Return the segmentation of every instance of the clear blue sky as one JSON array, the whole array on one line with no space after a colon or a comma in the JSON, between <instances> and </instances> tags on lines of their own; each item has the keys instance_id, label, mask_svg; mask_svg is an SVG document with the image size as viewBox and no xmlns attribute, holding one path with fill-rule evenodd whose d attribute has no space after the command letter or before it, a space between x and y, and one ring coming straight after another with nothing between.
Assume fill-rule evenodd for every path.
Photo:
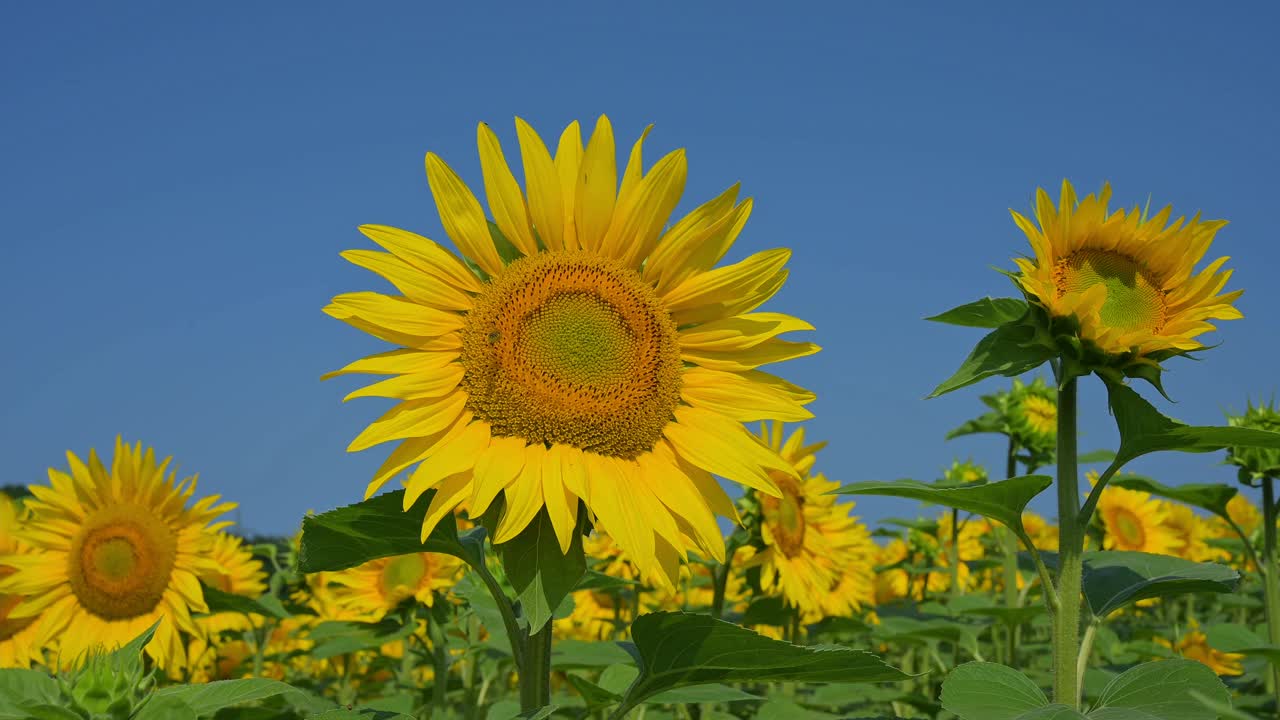
<instances>
[{"instance_id":1,"label":"clear blue sky","mask_svg":"<svg viewBox=\"0 0 1280 720\"><path fill-rule=\"evenodd\" d=\"M957 365L980 333L922 322L922 317L983 295L1011 293L1006 280L988 268L1028 249L1006 209L1028 207L1034 187L1070 178L1087 190L1108 179L1125 205L1147 200L1231 220L1212 252L1232 255L1246 320L1226 324L1204 362L1175 361L1166 383L1179 404L1159 407L1190 422L1219 423L1222 409L1280 389L1280 234L1274 220L1280 188L1280 61L1275 4L848 3L786 6L776 3L530 4L308 3L8 3L0 18L0 215L4 222L0 279L9 304L0 317L0 482L40 482L66 451L109 450L117 433L154 445L201 478L201 489L239 501L245 530L289 531L305 512L355 501L386 450L347 455L344 446L381 408L376 400L339 402L352 383L318 381L321 374L382 346L319 311L333 294L377 287L372 276L339 259L341 249L368 246L355 226L383 222L445 239L424 178L423 154L433 149L479 188L474 126L486 120L511 144L517 113L551 136L572 119L610 114L622 139L654 122L649 158L681 145L690 151L685 211L738 180L757 207L733 257L777 245L794 248L790 282L770 307L811 320L824 352L784 366L784 374L818 392L812 434L832 441L819 466L837 480L934 476L957 455L998 466L1002 447L994 437L942 442L943 432L981 410L975 389L928 402L921 398ZM1135 466L1168 482L1234 481L1217 456L1165 456ZM1085 448L1109 446L1115 435L1095 381L1083 391ZM860 515L915 514L912 502L862 500Z\"/></svg>"}]
</instances>

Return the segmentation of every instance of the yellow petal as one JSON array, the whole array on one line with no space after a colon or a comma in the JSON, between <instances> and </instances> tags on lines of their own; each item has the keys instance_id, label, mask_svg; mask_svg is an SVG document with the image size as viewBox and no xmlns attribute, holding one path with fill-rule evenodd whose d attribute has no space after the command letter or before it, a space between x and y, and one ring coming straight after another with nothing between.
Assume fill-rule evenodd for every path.
<instances>
[{"instance_id":1,"label":"yellow petal","mask_svg":"<svg viewBox=\"0 0 1280 720\"><path fill-rule=\"evenodd\" d=\"M450 445L471 423L474 415L469 411L464 411L447 429L429 436L408 439L396 447L375 473L366 489L365 500L372 496L392 477L409 466L429 458L441 449Z\"/></svg>"},{"instance_id":2,"label":"yellow petal","mask_svg":"<svg viewBox=\"0 0 1280 720\"><path fill-rule=\"evenodd\" d=\"M420 541L425 543L427 539L443 517L451 512L458 506L471 490L472 477L470 472L463 471L443 479L438 485L425 514L420 536Z\"/></svg>"},{"instance_id":3,"label":"yellow petal","mask_svg":"<svg viewBox=\"0 0 1280 720\"><path fill-rule=\"evenodd\" d=\"M396 376L353 391L344 398L344 402L353 399L363 397L381 397L406 400L437 398L453 391L461 381L465 373L465 367L460 363L452 363L439 371Z\"/></svg>"},{"instance_id":4,"label":"yellow petal","mask_svg":"<svg viewBox=\"0 0 1280 720\"><path fill-rule=\"evenodd\" d=\"M584 152L575 190L574 213L578 243L583 249L592 250L599 249L613 216L617 191L617 178L615 148L612 128L607 116L601 115Z\"/></svg>"},{"instance_id":5,"label":"yellow petal","mask_svg":"<svg viewBox=\"0 0 1280 720\"><path fill-rule=\"evenodd\" d=\"M679 406L673 411L677 421L665 427L664 434L678 454L693 464L715 474L774 496L780 496L781 492L770 476L771 468L794 477L795 472L788 463L756 440L742 425L714 412L700 408Z\"/></svg>"},{"instance_id":6,"label":"yellow petal","mask_svg":"<svg viewBox=\"0 0 1280 720\"><path fill-rule=\"evenodd\" d=\"M487 125L481 123L478 127L478 144L486 196L496 225L505 237L526 256L537 253L537 246L532 233L524 197L517 182L509 169L497 137Z\"/></svg>"},{"instance_id":7,"label":"yellow petal","mask_svg":"<svg viewBox=\"0 0 1280 720\"><path fill-rule=\"evenodd\" d=\"M437 398L407 401L398 404L363 430L348 446L347 452L357 452L384 442L414 437L426 437L434 435L450 427L464 411L467 398L466 393L459 391Z\"/></svg>"},{"instance_id":8,"label":"yellow petal","mask_svg":"<svg viewBox=\"0 0 1280 720\"><path fill-rule=\"evenodd\" d=\"M682 350L681 357L686 361L709 369L736 372L751 370L764 365L793 359L813 354L822 349L818 345L811 343L802 343L771 339L743 350L715 351L705 351L697 349Z\"/></svg>"},{"instance_id":9,"label":"yellow petal","mask_svg":"<svg viewBox=\"0 0 1280 720\"><path fill-rule=\"evenodd\" d=\"M567 554L571 545L577 521L578 497L567 490L564 480L565 465L568 460L567 446L556 444L547 450L542 470L542 490L544 503L557 538L562 554Z\"/></svg>"},{"instance_id":10,"label":"yellow petal","mask_svg":"<svg viewBox=\"0 0 1280 720\"><path fill-rule=\"evenodd\" d=\"M453 440L430 456L429 462L424 460L411 475L407 484L403 504L405 510L411 508L421 495L427 490L434 487L444 478L473 469L477 458L489 444L491 438L489 423L481 421L470 424Z\"/></svg>"},{"instance_id":11,"label":"yellow petal","mask_svg":"<svg viewBox=\"0 0 1280 720\"><path fill-rule=\"evenodd\" d=\"M573 121L564 131L559 140L554 162L560 182L563 210L564 214L562 228L564 250L575 250L581 247L576 226L575 211L576 200L583 154L583 148L578 121Z\"/></svg>"},{"instance_id":12,"label":"yellow petal","mask_svg":"<svg viewBox=\"0 0 1280 720\"><path fill-rule=\"evenodd\" d=\"M500 519L495 529L494 544L501 544L514 538L527 527L543 506L543 496L541 483L542 467L545 461L546 449L540 442L525 447L525 459L520 475L504 490L505 504Z\"/></svg>"},{"instance_id":13,"label":"yellow petal","mask_svg":"<svg viewBox=\"0 0 1280 720\"><path fill-rule=\"evenodd\" d=\"M690 258L700 246L713 242L732 223L739 186L735 184L715 198L698 207L676 223L663 235L654 251L645 263L643 275L646 281L655 283L661 294L683 280L686 275L706 270L718 262L719 256L704 268L690 268L685 272Z\"/></svg>"},{"instance_id":14,"label":"yellow petal","mask_svg":"<svg viewBox=\"0 0 1280 720\"><path fill-rule=\"evenodd\" d=\"M722 351L748 348L786 332L813 330L813 326L805 321L781 313L748 313L702 324L680 331L680 343L682 347Z\"/></svg>"},{"instance_id":15,"label":"yellow petal","mask_svg":"<svg viewBox=\"0 0 1280 720\"><path fill-rule=\"evenodd\" d=\"M445 367L459 358L459 352L425 352L414 349L398 349L365 357L351 363L338 370L321 375L322 380L349 374L397 375L415 372L431 372Z\"/></svg>"},{"instance_id":16,"label":"yellow petal","mask_svg":"<svg viewBox=\"0 0 1280 720\"><path fill-rule=\"evenodd\" d=\"M624 171L618 194L618 205L624 204L628 197L635 189L644 175L643 166L643 143L653 127L652 123L644 128L640 136L634 144Z\"/></svg>"},{"instance_id":17,"label":"yellow petal","mask_svg":"<svg viewBox=\"0 0 1280 720\"><path fill-rule=\"evenodd\" d=\"M404 298L364 291L343 294L333 298L330 307L334 307L398 333L422 337L437 336L463 328L466 320L460 314L428 307Z\"/></svg>"},{"instance_id":18,"label":"yellow petal","mask_svg":"<svg viewBox=\"0 0 1280 720\"><path fill-rule=\"evenodd\" d=\"M426 157L426 168L430 187L446 232L464 254L491 276L497 274L503 266L489 231L487 220L479 203L466 185L446 163L433 153L428 153Z\"/></svg>"},{"instance_id":19,"label":"yellow petal","mask_svg":"<svg viewBox=\"0 0 1280 720\"><path fill-rule=\"evenodd\" d=\"M681 396L690 405L714 411L738 422L749 422L761 420L779 420L789 422L798 422L812 418L812 413L803 407L803 402L776 385L755 381L738 372L726 372L697 367L685 369L682 375Z\"/></svg>"},{"instance_id":20,"label":"yellow petal","mask_svg":"<svg viewBox=\"0 0 1280 720\"><path fill-rule=\"evenodd\" d=\"M487 511L495 497L516 479L524 465L526 441L517 437L492 438L489 446L477 460L474 473L475 477L473 494L469 507L470 512L477 517Z\"/></svg>"},{"instance_id":21,"label":"yellow petal","mask_svg":"<svg viewBox=\"0 0 1280 720\"><path fill-rule=\"evenodd\" d=\"M637 267L653 250L667 221L682 195L687 175L687 163L684 150L678 150L661 159L649 174L644 177L630 196L621 200L603 241L602 254L618 258L624 266Z\"/></svg>"},{"instance_id":22,"label":"yellow petal","mask_svg":"<svg viewBox=\"0 0 1280 720\"><path fill-rule=\"evenodd\" d=\"M416 302L434 308L447 311L468 311L473 305L470 296L450 283L434 275L423 272L392 254L370 250L349 250L339 253L343 258L358 266L369 270L388 280L407 297Z\"/></svg>"},{"instance_id":23,"label":"yellow petal","mask_svg":"<svg viewBox=\"0 0 1280 720\"><path fill-rule=\"evenodd\" d=\"M517 116L516 121L517 133L520 145L528 200L528 209L535 231L545 247L551 250L564 250L563 228L565 220L561 186L554 161L540 137L525 121Z\"/></svg>"},{"instance_id":24,"label":"yellow petal","mask_svg":"<svg viewBox=\"0 0 1280 720\"><path fill-rule=\"evenodd\" d=\"M783 268L790 256L790 251L786 249L775 249L757 253L738 263L713 269L704 273L690 277L668 292L663 299L674 315L683 310L700 310L706 306L735 307L742 302L744 297L769 284Z\"/></svg>"},{"instance_id":25,"label":"yellow petal","mask_svg":"<svg viewBox=\"0 0 1280 720\"><path fill-rule=\"evenodd\" d=\"M394 227L378 225L363 225L358 228L361 233L402 260L422 271L465 292L477 293L483 290L482 282L453 254L428 238Z\"/></svg>"}]
</instances>

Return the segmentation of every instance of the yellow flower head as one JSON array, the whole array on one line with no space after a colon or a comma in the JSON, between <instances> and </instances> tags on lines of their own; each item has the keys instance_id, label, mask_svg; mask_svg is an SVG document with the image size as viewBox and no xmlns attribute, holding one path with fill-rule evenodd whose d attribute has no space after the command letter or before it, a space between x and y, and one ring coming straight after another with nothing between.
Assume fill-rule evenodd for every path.
<instances>
[{"instance_id":1,"label":"yellow flower head","mask_svg":"<svg viewBox=\"0 0 1280 720\"><path fill-rule=\"evenodd\" d=\"M1101 494L1096 510L1104 528L1103 548L1107 550L1126 550L1160 554L1177 555L1181 548L1181 541L1176 533L1166 523L1168 513L1165 504L1152 498L1149 493L1108 485ZM1099 478L1095 472L1090 472L1088 476L1092 485Z\"/></svg>"},{"instance_id":2,"label":"yellow flower head","mask_svg":"<svg viewBox=\"0 0 1280 720\"><path fill-rule=\"evenodd\" d=\"M761 439L791 464L798 478L777 471L775 480L782 491L781 497L757 495L756 512L763 546L748 563L760 567L760 585L765 593L781 595L789 605L798 608L803 616L813 617L847 615L874 597L871 557L874 551L868 530L856 518L849 515L854 503L838 503L836 496L828 494L839 486L820 474L810 475L817 453L826 443L805 444L805 429L798 428L785 438L783 423L771 423L762 428Z\"/></svg>"},{"instance_id":3,"label":"yellow flower head","mask_svg":"<svg viewBox=\"0 0 1280 720\"><path fill-rule=\"evenodd\" d=\"M943 479L946 484L953 485L963 485L975 483L985 483L988 479L988 473L986 468L969 460L963 462L955 460L950 467L944 470Z\"/></svg>"},{"instance_id":4,"label":"yellow flower head","mask_svg":"<svg viewBox=\"0 0 1280 720\"><path fill-rule=\"evenodd\" d=\"M405 600L412 597L418 602L430 606L434 604L434 593L451 588L461 574L463 567L460 560L451 556L433 553L416 553L375 559L357 567L332 573L328 577L336 604L372 621L379 620Z\"/></svg>"},{"instance_id":5,"label":"yellow flower head","mask_svg":"<svg viewBox=\"0 0 1280 720\"><path fill-rule=\"evenodd\" d=\"M751 438L742 421L807 419L812 394L758 369L763 365L812 354L818 346L779 337L812 326L786 315L757 311L784 283L789 250L765 250L732 265L717 266L748 220L752 201L739 201L736 186L673 223L668 222L685 186L685 151L672 152L645 171L640 137L619 178L612 125L602 116L584 147L577 121L563 131L554 157L531 127L516 119L525 188L517 182L493 131L482 123L478 130L480 162L491 221L477 197L441 158L427 154L426 173L443 225L462 257L424 237L380 225L360 229L389 253L354 249L343 257L388 279L403 294L351 293L336 297L324 311L400 348L357 361L334 374L367 373L392 376L347 397L384 396L400 402L352 441L349 451L401 441L366 488L369 496L400 471L417 464L406 485L405 508L433 489L422 530L425 538L442 516L463 502L478 517L502 494L504 500L493 538L499 544L513 539L545 508L563 552L569 549L581 501L647 574L674 584L687 551L719 559L724 545L715 515L733 516L732 504L712 473L779 497L776 475L795 478L787 463Z\"/></svg>"},{"instance_id":6,"label":"yellow flower head","mask_svg":"<svg viewBox=\"0 0 1280 720\"><path fill-rule=\"evenodd\" d=\"M1155 638L1157 643L1173 650L1183 657L1202 663L1219 675L1233 676L1243 674L1243 655L1219 651L1210 645L1205 634L1199 630L1198 622L1191 620L1189 629L1175 644L1163 638Z\"/></svg>"},{"instance_id":7,"label":"yellow flower head","mask_svg":"<svg viewBox=\"0 0 1280 720\"><path fill-rule=\"evenodd\" d=\"M10 617L12 611L25 600L22 595L0 592L0 668L18 667L26 668L34 661L41 661L40 648L37 642L35 617ZM5 563L2 557L17 554L29 555L35 551L21 542L17 536L20 526L26 522L28 513L5 494L0 493L0 581L16 573L16 568Z\"/></svg>"},{"instance_id":8,"label":"yellow flower head","mask_svg":"<svg viewBox=\"0 0 1280 720\"><path fill-rule=\"evenodd\" d=\"M1017 280L1026 294L1054 318L1076 318L1080 336L1111 356L1133 353L1137 360L1154 355L1147 362L1204 347L1195 337L1215 328L1208 320L1238 319L1243 315L1232 305L1243 291L1220 294L1232 272L1221 270L1227 258L1219 258L1197 273L1195 268L1226 221L1179 218L1170 225L1170 206L1150 218L1138 209L1109 211L1110 187L1105 184L1100 193L1078 200L1073 186L1064 180L1057 208L1043 189L1038 190L1034 223L1016 211L1012 217L1031 242L1033 257L1015 259L1019 272Z\"/></svg>"},{"instance_id":9,"label":"yellow flower head","mask_svg":"<svg viewBox=\"0 0 1280 720\"><path fill-rule=\"evenodd\" d=\"M1161 503L1166 513L1164 524L1173 534L1177 543L1176 555L1195 562L1208 562L1220 557L1220 551L1212 547L1205 541L1213 535L1208 521L1196 514L1189 506L1173 503Z\"/></svg>"},{"instance_id":10,"label":"yellow flower head","mask_svg":"<svg viewBox=\"0 0 1280 720\"><path fill-rule=\"evenodd\" d=\"M91 450L87 464L68 452L70 473L49 469L50 486L32 485L33 496L25 503L33 515L19 533L20 539L44 554L7 556L0 561L18 570L0 583L0 592L24 594L28 598L10 613L10 618L38 618L40 644L49 646L64 664L77 662L91 647L100 644L110 649L127 643L158 620L157 632L145 650L159 666L173 673L186 665L185 649L179 631L199 633L190 613L207 611L198 578L218 569L208 554L215 531L230 523L210 524L219 515L235 506L212 495L190 504L197 485L194 476L178 483L167 458L157 463L153 451L118 441L110 468Z\"/></svg>"},{"instance_id":11,"label":"yellow flower head","mask_svg":"<svg viewBox=\"0 0 1280 720\"><path fill-rule=\"evenodd\" d=\"M1056 390L1046 384L1042 378L1036 377L1031 384L1025 384L1015 378L1009 400L1010 423L1015 437L1021 446L1034 452L1051 453L1056 449L1057 419L1057 403Z\"/></svg>"}]
</instances>

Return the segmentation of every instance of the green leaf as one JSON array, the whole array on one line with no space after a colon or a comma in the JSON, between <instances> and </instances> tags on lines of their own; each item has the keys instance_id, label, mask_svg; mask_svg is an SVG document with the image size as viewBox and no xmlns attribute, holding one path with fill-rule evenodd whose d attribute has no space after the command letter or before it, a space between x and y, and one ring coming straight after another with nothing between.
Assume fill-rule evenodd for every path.
<instances>
[{"instance_id":1,"label":"green leaf","mask_svg":"<svg viewBox=\"0 0 1280 720\"><path fill-rule=\"evenodd\" d=\"M638 585L636 581L610 575L597 571L588 569L574 587L573 592L585 590L609 590L634 587Z\"/></svg>"},{"instance_id":2,"label":"green leaf","mask_svg":"<svg viewBox=\"0 0 1280 720\"><path fill-rule=\"evenodd\" d=\"M1217 713L1218 720L1258 720L1254 716L1239 710L1232 707L1229 702L1223 702L1207 696L1202 693L1193 690L1188 693L1208 708Z\"/></svg>"},{"instance_id":3,"label":"green leaf","mask_svg":"<svg viewBox=\"0 0 1280 720\"><path fill-rule=\"evenodd\" d=\"M375 623L332 621L322 622L310 631L309 638L316 643L309 655L315 659L322 660L363 650L377 649L388 643L404 639L413 634L416 629L413 624L401 624L390 618Z\"/></svg>"},{"instance_id":4,"label":"green leaf","mask_svg":"<svg viewBox=\"0 0 1280 720\"><path fill-rule=\"evenodd\" d=\"M588 713L593 713L597 710L621 701L621 696L603 688L587 679L575 674L567 674L566 679L581 696L586 705Z\"/></svg>"},{"instance_id":5,"label":"green leaf","mask_svg":"<svg viewBox=\"0 0 1280 720\"><path fill-rule=\"evenodd\" d=\"M996 482L955 487L943 487L906 479L889 482L873 481L853 483L836 490L836 494L893 496L914 499L967 511L992 519L1009 527L1027 544L1031 544L1022 523L1022 513L1029 502L1052 484L1052 478L1044 475L1027 475Z\"/></svg>"},{"instance_id":6,"label":"green leaf","mask_svg":"<svg viewBox=\"0 0 1280 720\"><path fill-rule=\"evenodd\" d=\"M26 704L57 702L60 697L60 693L57 681L46 672L29 669L6 668L0 670L0 700L7 701L20 706Z\"/></svg>"},{"instance_id":7,"label":"green leaf","mask_svg":"<svg viewBox=\"0 0 1280 720\"><path fill-rule=\"evenodd\" d=\"M779 627L786 627L790 625L795 615L795 610L787 606L785 598L778 596L762 596L753 598L741 617L740 622L743 626L765 625Z\"/></svg>"},{"instance_id":8,"label":"green leaf","mask_svg":"<svg viewBox=\"0 0 1280 720\"><path fill-rule=\"evenodd\" d=\"M1054 357L1054 350L1035 342L1034 328L1015 325L1002 325L980 340L953 376L936 387L928 397L937 397L996 375L1015 376L1031 371Z\"/></svg>"},{"instance_id":9,"label":"green leaf","mask_svg":"<svg viewBox=\"0 0 1280 720\"><path fill-rule=\"evenodd\" d=\"M587 570L582 544L581 527L575 528L568 553L562 553L552 523L544 507L522 532L511 540L498 546L506 574L517 594L521 610L534 632L546 625L561 602L576 586ZM579 523L585 519L585 513L579 513Z\"/></svg>"},{"instance_id":10,"label":"green leaf","mask_svg":"<svg viewBox=\"0 0 1280 720\"><path fill-rule=\"evenodd\" d=\"M996 328L1019 319L1026 313L1028 307L1025 301L1013 298L994 298L986 297L976 301L962 305L935 316L924 318L929 321L968 327Z\"/></svg>"},{"instance_id":11,"label":"green leaf","mask_svg":"<svg viewBox=\"0 0 1280 720\"><path fill-rule=\"evenodd\" d=\"M1229 517L1226 508L1227 503L1238 493L1237 488L1228 485L1191 483L1174 487L1162 484L1150 478L1136 475L1116 475L1109 483L1123 488L1145 492L1207 510L1221 517Z\"/></svg>"},{"instance_id":12,"label":"green leaf","mask_svg":"<svg viewBox=\"0 0 1280 720\"><path fill-rule=\"evenodd\" d=\"M1016 720L1086 720L1086 716L1074 709L1064 705L1058 704L1053 704L1034 710L1029 711L1017 717Z\"/></svg>"},{"instance_id":13,"label":"green leaf","mask_svg":"<svg viewBox=\"0 0 1280 720\"><path fill-rule=\"evenodd\" d=\"M641 672L624 697L623 708L632 707L650 697L673 688L710 683L744 681L866 682L906 680L911 676L887 664L871 653L835 646L802 647L770 639L736 625L704 615L675 612L660 612L640 616L632 624L631 633Z\"/></svg>"},{"instance_id":14,"label":"green leaf","mask_svg":"<svg viewBox=\"0 0 1280 720\"><path fill-rule=\"evenodd\" d=\"M634 658L616 642L590 642L570 639L554 642L552 650L552 667L558 670L577 668L605 667L617 664L634 664Z\"/></svg>"},{"instance_id":15,"label":"green leaf","mask_svg":"<svg viewBox=\"0 0 1280 720\"><path fill-rule=\"evenodd\" d=\"M1082 464L1107 463L1114 461L1116 453L1110 450L1101 449L1080 454L1077 458L1077 463Z\"/></svg>"},{"instance_id":16,"label":"green leaf","mask_svg":"<svg viewBox=\"0 0 1280 720\"><path fill-rule=\"evenodd\" d=\"M1217 720L1218 715L1190 693L1195 692L1213 701L1230 704L1230 695L1218 676L1204 664L1192 660L1177 659L1145 663L1131 668L1113 680L1104 690L1088 716L1092 720L1119 720L1144 716L1122 712L1127 709L1144 713L1154 720Z\"/></svg>"},{"instance_id":17,"label":"green leaf","mask_svg":"<svg viewBox=\"0 0 1280 720\"><path fill-rule=\"evenodd\" d=\"M230 612L242 614L255 614L284 619L290 616L278 599L270 595L265 595L257 599L230 593L201 583L202 588L207 606L210 614L225 612Z\"/></svg>"},{"instance_id":18,"label":"green leaf","mask_svg":"<svg viewBox=\"0 0 1280 720\"><path fill-rule=\"evenodd\" d=\"M140 671L143 663L142 653L147 644L152 640L160 621L158 620L128 643L111 652L109 656L114 662L118 672L125 675L131 675Z\"/></svg>"},{"instance_id":19,"label":"green leaf","mask_svg":"<svg viewBox=\"0 0 1280 720\"><path fill-rule=\"evenodd\" d=\"M155 693L157 699L171 698L182 701L199 715L212 714L223 708L288 693L297 693L301 691L286 683L274 680L261 678L216 681L202 684L172 686L162 688Z\"/></svg>"},{"instance_id":20,"label":"green leaf","mask_svg":"<svg viewBox=\"0 0 1280 720\"><path fill-rule=\"evenodd\" d=\"M1145 599L1203 592L1230 593L1237 587L1241 575L1234 569L1213 563L1198 563L1172 556L1128 551L1092 551L1084 553L1083 591L1094 615L1102 619L1125 605Z\"/></svg>"},{"instance_id":21,"label":"green leaf","mask_svg":"<svg viewBox=\"0 0 1280 720\"><path fill-rule=\"evenodd\" d=\"M761 697L727 685L716 683L669 690L650 697L646 702L653 704L699 703L709 703L759 700Z\"/></svg>"},{"instance_id":22,"label":"green leaf","mask_svg":"<svg viewBox=\"0 0 1280 720\"><path fill-rule=\"evenodd\" d=\"M425 543L420 541L422 522L435 490L429 490L407 511L402 510L404 490L376 496L367 500L304 519L299 562L299 569L305 573L340 570L357 566L374 559L420 552L435 552L458 557L469 563L477 562L476 549L460 541L453 516L448 514L437 524Z\"/></svg>"},{"instance_id":23,"label":"green leaf","mask_svg":"<svg viewBox=\"0 0 1280 720\"><path fill-rule=\"evenodd\" d=\"M197 720L199 713L180 698L171 696L162 696L156 693L142 708L132 720Z\"/></svg>"},{"instance_id":24,"label":"green leaf","mask_svg":"<svg viewBox=\"0 0 1280 720\"><path fill-rule=\"evenodd\" d=\"M489 635L483 644L508 656L511 652L511 646L502 614L492 596L478 578L476 571L470 570L452 587L452 592L466 601Z\"/></svg>"},{"instance_id":25,"label":"green leaf","mask_svg":"<svg viewBox=\"0 0 1280 720\"><path fill-rule=\"evenodd\" d=\"M1218 651L1261 657L1280 668L1280 646L1271 645L1262 636L1243 626L1231 623L1225 623L1205 627L1204 632L1209 645Z\"/></svg>"},{"instance_id":26,"label":"green leaf","mask_svg":"<svg viewBox=\"0 0 1280 720\"><path fill-rule=\"evenodd\" d=\"M367 709L362 710L341 708L327 711L319 714L308 716L308 720L416 720L412 716L390 711L386 711ZM513 718L516 716L507 716Z\"/></svg>"},{"instance_id":27,"label":"green leaf","mask_svg":"<svg viewBox=\"0 0 1280 720\"><path fill-rule=\"evenodd\" d=\"M1025 712L1048 705L1049 701L1043 691L1032 681L1019 671L1000 664L984 662L970 662L955 668L947 676L942 686L941 697L942 707L965 720L1015 720Z\"/></svg>"},{"instance_id":28,"label":"green leaf","mask_svg":"<svg viewBox=\"0 0 1280 720\"><path fill-rule=\"evenodd\" d=\"M1108 382L1109 402L1121 436L1121 445L1111 466L1117 469L1133 459L1152 452L1170 450L1188 452L1210 452L1233 446L1255 447L1280 449L1280 434L1254 429L1230 426L1218 427L1199 427L1186 425L1161 414L1135 391L1127 386Z\"/></svg>"},{"instance_id":29,"label":"green leaf","mask_svg":"<svg viewBox=\"0 0 1280 720\"><path fill-rule=\"evenodd\" d=\"M975 434L1006 434L1004 420L999 413L988 413L977 418L969 420L946 434L944 439L949 440L963 436Z\"/></svg>"}]
</instances>

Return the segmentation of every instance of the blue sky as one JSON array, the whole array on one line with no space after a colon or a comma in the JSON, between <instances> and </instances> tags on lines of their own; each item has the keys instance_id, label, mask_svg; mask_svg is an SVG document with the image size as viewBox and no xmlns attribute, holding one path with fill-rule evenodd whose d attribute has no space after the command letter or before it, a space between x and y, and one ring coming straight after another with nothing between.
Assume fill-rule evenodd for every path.
<instances>
[{"instance_id":1,"label":"blue sky","mask_svg":"<svg viewBox=\"0 0 1280 720\"><path fill-rule=\"evenodd\" d=\"M555 9L486 3L26 4L6 7L0 49L0 217L4 217L0 375L0 483L41 482L67 450L109 449L116 434L150 443L201 478L201 489L239 501L245 530L289 531L304 513L356 501L386 449L347 455L346 442L381 411L377 400L339 402L350 385L318 376L381 345L319 311L333 294L377 287L372 277L338 258L341 249L369 246L355 230L362 222L396 225L444 240L422 169L426 150L438 152L478 189L475 123L489 122L510 146L517 113L551 136L573 119L609 114L626 143L652 122L649 157L687 146L691 165L683 211L739 180L756 209L731 258L777 245L794 248L790 282L768 308L810 319L824 352L782 367L782 373L818 392L810 433L830 441L819 466L837 480L935 476L956 456L1000 466L1001 445L994 437L942 442L944 432L982 409L976 397L998 383L926 402L923 397L958 364L980 333L922 322L922 317L986 294L1010 295L1008 281L989 269L1028 249L1006 210L1028 208L1034 188L1070 178L1086 190L1109 178L1122 205L1147 201L1230 220L1211 253L1232 255L1246 320L1226 324L1204 362L1174 361L1166 383L1178 404L1157 406L1191 423L1218 423L1223 410L1280 388L1280 294L1275 199L1280 193L1280 65L1274 4L1094 3L1032 7L1023 3L847 3L820 5L673 3L638 5L556 3ZM1167 482L1234 481L1218 456L1165 455L1134 466ZM1102 389L1095 380L1082 391L1084 449L1115 443ZM911 502L865 499L857 509L866 518L915 513Z\"/></svg>"}]
</instances>

